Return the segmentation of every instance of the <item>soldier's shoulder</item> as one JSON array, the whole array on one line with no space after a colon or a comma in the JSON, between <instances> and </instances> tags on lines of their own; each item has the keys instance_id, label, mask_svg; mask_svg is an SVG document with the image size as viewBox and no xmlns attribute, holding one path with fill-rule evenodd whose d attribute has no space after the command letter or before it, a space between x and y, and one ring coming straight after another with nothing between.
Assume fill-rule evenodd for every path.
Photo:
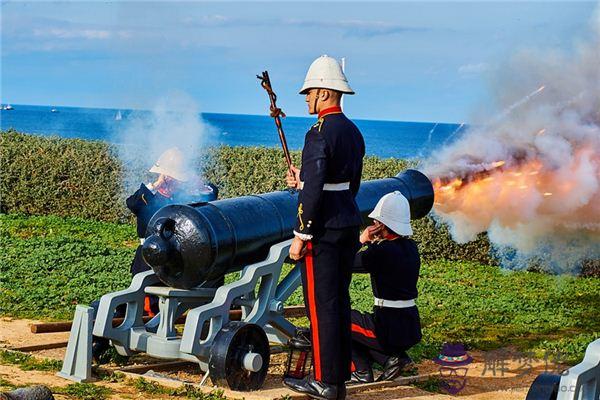
<instances>
[{"instance_id":1,"label":"soldier's shoulder","mask_svg":"<svg viewBox=\"0 0 600 400\"><path fill-rule=\"evenodd\" d=\"M325 123L325 119L323 118L319 118L311 127L308 133L320 133Z\"/></svg>"}]
</instances>

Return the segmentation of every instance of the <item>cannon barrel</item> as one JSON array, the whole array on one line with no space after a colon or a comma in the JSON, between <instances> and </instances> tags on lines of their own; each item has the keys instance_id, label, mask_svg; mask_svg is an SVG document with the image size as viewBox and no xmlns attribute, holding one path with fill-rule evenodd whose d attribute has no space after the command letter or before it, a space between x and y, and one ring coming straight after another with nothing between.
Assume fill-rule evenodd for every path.
<instances>
[{"instance_id":1,"label":"cannon barrel","mask_svg":"<svg viewBox=\"0 0 600 400\"><path fill-rule=\"evenodd\" d=\"M297 210L297 192L279 191L190 205L167 205L156 212L149 222L142 253L144 258L162 282L174 288L189 289L220 278L226 273L240 270L246 265L266 258L271 245L292 238ZM383 195L398 190L408 199L411 209L411 219L426 217L433 205L434 195L432 184L424 174L415 170L406 170L395 177L362 182L356 200L365 224L369 214Z\"/></svg>"}]
</instances>

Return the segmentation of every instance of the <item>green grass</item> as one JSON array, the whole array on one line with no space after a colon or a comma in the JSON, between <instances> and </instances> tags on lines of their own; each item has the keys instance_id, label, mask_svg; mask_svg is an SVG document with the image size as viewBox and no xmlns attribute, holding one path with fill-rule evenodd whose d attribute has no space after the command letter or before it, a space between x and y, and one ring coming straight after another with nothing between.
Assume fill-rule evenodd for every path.
<instances>
[{"instance_id":1,"label":"green grass","mask_svg":"<svg viewBox=\"0 0 600 400\"><path fill-rule=\"evenodd\" d=\"M44 359L37 359L30 355L23 353L14 351L0 350L0 364L9 365L17 365L21 369L27 371L33 370L42 371L58 371L62 366L62 362L58 360Z\"/></svg>"},{"instance_id":2,"label":"green grass","mask_svg":"<svg viewBox=\"0 0 600 400\"><path fill-rule=\"evenodd\" d=\"M66 386L67 387L54 388L52 389L53 393L59 394L63 394L76 399L85 400L103 400L108 398L113 393L113 389L89 383L74 383Z\"/></svg>"},{"instance_id":3,"label":"green grass","mask_svg":"<svg viewBox=\"0 0 600 400\"><path fill-rule=\"evenodd\" d=\"M1 377L0 378L0 393L4 392L2 391L12 390L16 388L16 385L13 384L9 381Z\"/></svg>"},{"instance_id":4,"label":"green grass","mask_svg":"<svg viewBox=\"0 0 600 400\"><path fill-rule=\"evenodd\" d=\"M136 236L133 226L105 223L75 218L43 217L26 217L14 215L0 215L0 246L3 250L0 255L0 304L0 313L20 317L55 319L72 319L75 304L88 304L105 293L122 289L128 286L130 280L129 267L134 249Z\"/></svg>"},{"instance_id":5,"label":"green grass","mask_svg":"<svg viewBox=\"0 0 600 400\"><path fill-rule=\"evenodd\" d=\"M411 384L419 388L428 392L437 393L445 393L441 390L440 385L440 378L437 376L434 376L427 378L427 380L413 383Z\"/></svg>"},{"instance_id":6,"label":"green grass","mask_svg":"<svg viewBox=\"0 0 600 400\"><path fill-rule=\"evenodd\" d=\"M506 272L495 267L472 262L444 261L429 261L422 264L418 303L423 325L424 339L409 353L417 359L435 357L444 341L460 341L475 349L485 350L511 345L540 355L546 351L560 353L566 363L574 363L582 359L587 344L600 336L600 278L582 278L563 276L553 276L535 272ZM133 226L98 222L74 218L42 217L27 217L15 215L0 215L0 296L0 315L49 319L70 319L76 303L86 304L106 293L127 287L130 281L129 267L134 251L136 238ZM350 287L354 307L364 311L371 310L372 297L368 275L355 275ZM289 304L302 304L302 297L299 289L290 299Z\"/></svg>"},{"instance_id":7,"label":"green grass","mask_svg":"<svg viewBox=\"0 0 600 400\"><path fill-rule=\"evenodd\" d=\"M202 400L228 400L223 394L223 390L214 390L208 393L205 393L198 389L190 385L184 385L183 387L173 388L166 387L153 381L149 381L141 377L131 381L131 384L140 392L152 395L162 395L184 397L189 399Z\"/></svg>"}]
</instances>

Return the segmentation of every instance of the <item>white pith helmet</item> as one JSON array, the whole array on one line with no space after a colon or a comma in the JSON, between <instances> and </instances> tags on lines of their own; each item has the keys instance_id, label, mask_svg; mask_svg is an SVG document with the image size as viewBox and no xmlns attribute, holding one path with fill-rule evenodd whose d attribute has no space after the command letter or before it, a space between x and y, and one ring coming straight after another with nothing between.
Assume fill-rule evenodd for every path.
<instances>
[{"instance_id":1,"label":"white pith helmet","mask_svg":"<svg viewBox=\"0 0 600 400\"><path fill-rule=\"evenodd\" d=\"M397 191L384 195L378 202L375 208L369 215L369 217L378 221L385 225L395 233L402 236L411 236L413 232L410 223L410 206L408 200L398 191Z\"/></svg>"},{"instance_id":2,"label":"white pith helmet","mask_svg":"<svg viewBox=\"0 0 600 400\"><path fill-rule=\"evenodd\" d=\"M306 94L310 89L317 88L332 89L347 94L353 94L355 93L349 85L346 77L340 65L336 59L326 55L322 55L314 61L309 68L303 85L299 93L302 94Z\"/></svg>"},{"instance_id":3,"label":"white pith helmet","mask_svg":"<svg viewBox=\"0 0 600 400\"><path fill-rule=\"evenodd\" d=\"M158 159L155 164L151 167L149 171L154 173L166 175L179 181L185 182L189 180L189 175L186 171L184 159L184 156L180 149L176 147L172 147L163 152Z\"/></svg>"}]
</instances>

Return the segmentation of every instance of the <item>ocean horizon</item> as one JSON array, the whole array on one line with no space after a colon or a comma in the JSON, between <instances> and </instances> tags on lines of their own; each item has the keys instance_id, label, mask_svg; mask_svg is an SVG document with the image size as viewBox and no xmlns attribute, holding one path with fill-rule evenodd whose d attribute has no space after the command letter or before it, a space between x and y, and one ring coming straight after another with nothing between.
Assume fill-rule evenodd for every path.
<instances>
[{"instance_id":1,"label":"ocean horizon","mask_svg":"<svg viewBox=\"0 0 600 400\"><path fill-rule=\"evenodd\" d=\"M32 105L12 104L13 109L0 111L0 129L6 130L11 128L26 133L46 136L55 135L66 138L76 138L90 140L101 140L118 144L126 143L123 133L131 121L152 117L153 111L142 110ZM433 151L455 140L465 130L465 125L450 123L352 119L364 135L367 154L385 158L425 158ZM200 118L208 127L202 141L205 146L217 146L221 145L279 147L280 143L276 127L272 118L266 115L231 114L221 113L201 113ZM289 148L293 150L300 150L303 145L305 132L315 123L315 117L285 117L282 122Z\"/></svg>"}]
</instances>

